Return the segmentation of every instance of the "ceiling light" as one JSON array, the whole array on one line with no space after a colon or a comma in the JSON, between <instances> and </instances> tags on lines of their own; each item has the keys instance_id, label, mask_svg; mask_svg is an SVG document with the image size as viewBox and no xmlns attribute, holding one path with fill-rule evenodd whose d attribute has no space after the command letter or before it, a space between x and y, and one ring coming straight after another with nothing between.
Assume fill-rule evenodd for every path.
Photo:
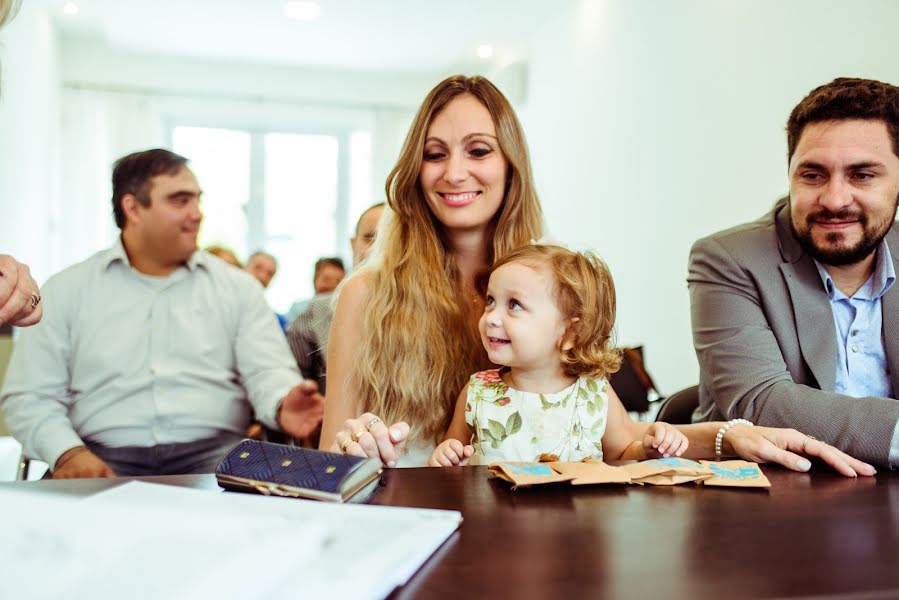
<instances>
[{"instance_id":1,"label":"ceiling light","mask_svg":"<svg viewBox=\"0 0 899 600\"><path fill-rule=\"evenodd\" d=\"M477 49L477 54L480 58L485 59L490 59L493 55L493 49L492 45L488 44L481 44Z\"/></svg>"},{"instance_id":2,"label":"ceiling light","mask_svg":"<svg viewBox=\"0 0 899 600\"><path fill-rule=\"evenodd\" d=\"M73 1L67 1L63 6L62 11L67 15L73 16L78 14L80 9L77 3Z\"/></svg>"},{"instance_id":3,"label":"ceiling light","mask_svg":"<svg viewBox=\"0 0 899 600\"><path fill-rule=\"evenodd\" d=\"M284 14L287 18L295 20L312 21L319 18L321 11L320 6L315 2L300 0L290 0L284 6Z\"/></svg>"}]
</instances>

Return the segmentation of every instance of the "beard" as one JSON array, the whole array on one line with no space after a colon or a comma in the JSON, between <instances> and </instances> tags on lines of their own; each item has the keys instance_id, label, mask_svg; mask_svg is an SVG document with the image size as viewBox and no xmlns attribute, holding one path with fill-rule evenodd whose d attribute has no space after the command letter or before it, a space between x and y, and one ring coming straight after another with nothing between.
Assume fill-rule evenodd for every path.
<instances>
[{"instance_id":1,"label":"beard","mask_svg":"<svg viewBox=\"0 0 899 600\"><path fill-rule=\"evenodd\" d=\"M895 219L899 198L896 200L890 218L872 223L868 213L859 210L853 211L846 209L836 212L824 209L808 214L805 219L805 226L800 232L791 219L791 227L794 236L806 253L822 264L834 266L844 266L858 263L875 251L888 232ZM815 222L820 220L857 220L862 227L862 237L854 244L847 244L845 240L846 234L839 231L826 233L824 237L825 245L820 244L814 240L811 230Z\"/></svg>"}]
</instances>

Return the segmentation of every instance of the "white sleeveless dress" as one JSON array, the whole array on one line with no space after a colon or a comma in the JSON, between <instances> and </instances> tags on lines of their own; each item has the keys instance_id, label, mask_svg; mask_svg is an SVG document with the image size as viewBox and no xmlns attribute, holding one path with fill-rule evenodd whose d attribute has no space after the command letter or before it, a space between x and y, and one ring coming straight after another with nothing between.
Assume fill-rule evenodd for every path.
<instances>
[{"instance_id":1,"label":"white sleeveless dress","mask_svg":"<svg viewBox=\"0 0 899 600\"><path fill-rule=\"evenodd\" d=\"M502 381L498 369L476 373L470 378L467 394L465 418L473 433L471 442L476 451L469 464L487 464L499 461L535 461L543 454L553 454L563 461L579 461L588 456L601 460L603 455L601 441L605 431L608 409L607 380L580 377L572 385L558 393L540 394L515 390Z\"/></svg>"}]
</instances>

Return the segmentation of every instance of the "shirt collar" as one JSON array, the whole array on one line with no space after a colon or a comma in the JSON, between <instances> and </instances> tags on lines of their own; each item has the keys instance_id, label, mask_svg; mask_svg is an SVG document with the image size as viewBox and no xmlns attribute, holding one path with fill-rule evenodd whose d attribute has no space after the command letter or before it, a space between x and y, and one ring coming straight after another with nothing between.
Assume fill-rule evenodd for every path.
<instances>
[{"instance_id":1,"label":"shirt collar","mask_svg":"<svg viewBox=\"0 0 899 600\"><path fill-rule=\"evenodd\" d=\"M874 272L854 296L861 299L872 300L878 300L892 287L896 279L895 270L889 247L884 238L877 248L876 252ZM826 294L831 301L847 298L843 293L836 288L830 275L822 264L814 260L815 265L822 280Z\"/></svg>"},{"instance_id":2,"label":"shirt collar","mask_svg":"<svg viewBox=\"0 0 899 600\"><path fill-rule=\"evenodd\" d=\"M113 263L118 261L131 268L131 265L124 247L121 236L118 236L114 244L106 251L106 255L104 263L107 268ZM185 264L189 271L193 272L199 267L208 268L208 257L205 252L198 249L192 255Z\"/></svg>"}]
</instances>

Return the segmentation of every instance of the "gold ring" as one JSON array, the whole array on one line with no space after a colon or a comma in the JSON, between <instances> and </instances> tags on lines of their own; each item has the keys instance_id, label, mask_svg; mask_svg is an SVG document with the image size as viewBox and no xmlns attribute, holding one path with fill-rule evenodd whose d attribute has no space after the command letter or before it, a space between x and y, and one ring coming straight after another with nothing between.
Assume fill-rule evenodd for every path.
<instances>
[{"instance_id":1,"label":"gold ring","mask_svg":"<svg viewBox=\"0 0 899 600\"><path fill-rule=\"evenodd\" d=\"M367 424L365 429L370 430L372 426L382 421L381 420L381 419L377 417L373 417Z\"/></svg>"},{"instance_id":2,"label":"gold ring","mask_svg":"<svg viewBox=\"0 0 899 600\"><path fill-rule=\"evenodd\" d=\"M368 430L363 428L359 430L352 433L352 441L357 442L358 444L358 442L362 435L363 435L368 432Z\"/></svg>"},{"instance_id":3,"label":"gold ring","mask_svg":"<svg viewBox=\"0 0 899 600\"><path fill-rule=\"evenodd\" d=\"M31 297L31 308L34 310L41 301L41 297L38 293L34 292L32 292Z\"/></svg>"},{"instance_id":4,"label":"gold ring","mask_svg":"<svg viewBox=\"0 0 899 600\"><path fill-rule=\"evenodd\" d=\"M345 454L346 454L346 450L348 446L352 443L353 443L353 440L347 439L342 443L340 445L341 451Z\"/></svg>"},{"instance_id":5,"label":"gold ring","mask_svg":"<svg viewBox=\"0 0 899 600\"><path fill-rule=\"evenodd\" d=\"M809 440L815 440L818 438L814 438L816 437L807 434L803 442L802 449L803 452L806 452L806 446Z\"/></svg>"}]
</instances>

